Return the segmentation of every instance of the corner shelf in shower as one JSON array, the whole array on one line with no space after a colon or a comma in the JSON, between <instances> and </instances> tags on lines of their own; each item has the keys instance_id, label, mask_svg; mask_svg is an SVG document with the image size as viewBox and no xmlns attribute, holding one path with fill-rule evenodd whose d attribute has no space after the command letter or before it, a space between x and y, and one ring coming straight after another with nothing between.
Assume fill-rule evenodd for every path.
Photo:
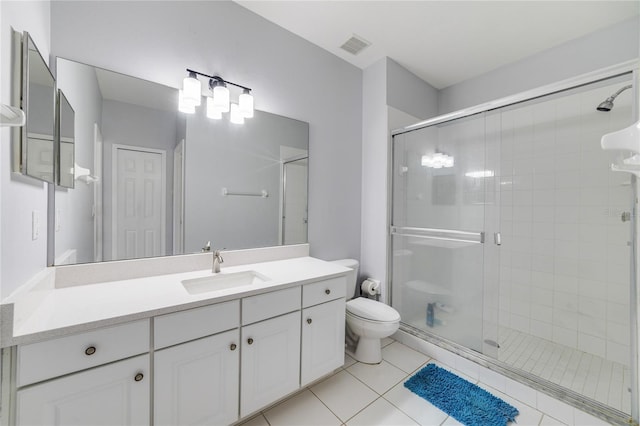
<instances>
[{"instance_id":1,"label":"corner shelf in shower","mask_svg":"<svg viewBox=\"0 0 640 426\"><path fill-rule=\"evenodd\" d=\"M624 159L621 163L615 164L611 164L611 170L618 172L625 172L640 176L640 121L637 122L626 128L610 133L604 135L601 139L601 146L603 150L613 150L630 151L634 153L631 157Z\"/></svg>"}]
</instances>

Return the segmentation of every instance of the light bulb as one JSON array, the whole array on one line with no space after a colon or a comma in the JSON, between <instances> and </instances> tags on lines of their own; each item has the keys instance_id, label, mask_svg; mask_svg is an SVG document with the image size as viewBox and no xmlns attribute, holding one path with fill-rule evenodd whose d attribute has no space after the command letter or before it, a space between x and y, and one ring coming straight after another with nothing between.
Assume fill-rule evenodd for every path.
<instances>
[{"instance_id":1,"label":"light bulb","mask_svg":"<svg viewBox=\"0 0 640 426\"><path fill-rule=\"evenodd\" d=\"M222 112L218 109L215 107L213 98L211 97L207 97L207 107L206 114L208 118L215 119L221 119L222 117Z\"/></svg>"},{"instance_id":2,"label":"light bulb","mask_svg":"<svg viewBox=\"0 0 640 426\"><path fill-rule=\"evenodd\" d=\"M194 105L187 100L185 99L183 90L180 89L179 92L178 107L179 111L185 113L194 114L195 112L195 105Z\"/></svg>"},{"instance_id":3,"label":"light bulb","mask_svg":"<svg viewBox=\"0 0 640 426\"><path fill-rule=\"evenodd\" d=\"M190 75L183 80L183 96L184 100L191 104L198 107L201 103L201 83L197 78L195 73L190 73Z\"/></svg>"},{"instance_id":4,"label":"light bulb","mask_svg":"<svg viewBox=\"0 0 640 426\"><path fill-rule=\"evenodd\" d=\"M239 110L241 115L246 118L252 118L254 115L254 101L253 97L248 89L245 89L243 93L239 97Z\"/></svg>"},{"instance_id":5,"label":"light bulb","mask_svg":"<svg viewBox=\"0 0 640 426\"><path fill-rule=\"evenodd\" d=\"M244 118L240 113L238 104L233 103L231 104L230 113L230 122L236 124L244 124Z\"/></svg>"},{"instance_id":6,"label":"light bulb","mask_svg":"<svg viewBox=\"0 0 640 426\"><path fill-rule=\"evenodd\" d=\"M229 90L223 82L219 82L214 86L213 91L213 101L215 106L219 111L224 112L229 112L230 108L229 103L230 96L229 95Z\"/></svg>"}]
</instances>

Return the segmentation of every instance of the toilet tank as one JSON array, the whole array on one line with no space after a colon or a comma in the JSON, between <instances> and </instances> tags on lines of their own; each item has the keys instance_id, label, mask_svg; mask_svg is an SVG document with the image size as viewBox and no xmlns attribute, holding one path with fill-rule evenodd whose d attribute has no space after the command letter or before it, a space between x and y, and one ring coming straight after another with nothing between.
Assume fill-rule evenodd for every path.
<instances>
[{"instance_id":1,"label":"toilet tank","mask_svg":"<svg viewBox=\"0 0 640 426\"><path fill-rule=\"evenodd\" d=\"M347 299L353 298L355 294L358 275L359 262L354 259L339 259L331 262L349 268L353 270L347 276L347 284L346 291Z\"/></svg>"}]
</instances>

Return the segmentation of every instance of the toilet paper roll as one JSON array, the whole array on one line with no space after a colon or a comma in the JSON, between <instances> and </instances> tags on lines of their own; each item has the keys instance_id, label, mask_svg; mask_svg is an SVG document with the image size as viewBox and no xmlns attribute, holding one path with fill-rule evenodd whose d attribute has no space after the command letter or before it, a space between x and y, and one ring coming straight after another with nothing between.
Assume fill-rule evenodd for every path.
<instances>
[{"instance_id":1,"label":"toilet paper roll","mask_svg":"<svg viewBox=\"0 0 640 426\"><path fill-rule=\"evenodd\" d=\"M361 289L363 294L366 294L372 296L379 294L380 285L380 281L369 278L368 277L361 285Z\"/></svg>"}]
</instances>

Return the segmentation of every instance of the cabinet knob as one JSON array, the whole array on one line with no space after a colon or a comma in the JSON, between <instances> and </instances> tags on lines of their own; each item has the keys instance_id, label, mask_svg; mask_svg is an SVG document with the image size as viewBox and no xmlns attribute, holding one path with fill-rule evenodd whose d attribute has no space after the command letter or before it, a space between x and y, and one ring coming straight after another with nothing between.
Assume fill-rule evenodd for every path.
<instances>
[{"instance_id":1,"label":"cabinet knob","mask_svg":"<svg viewBox=\"0 0 640 426\"><path fill-rule=\"evenodd\" d=\"M325 292L325 294L329 295L331 292L331 290L330 289L326 289Z\"/></svg>"},{"instance_id":2,"label":"cabinet knob","mask_svg":"<svg viewBox=\"0 0 640 426\"><path fill-rule=\"evenodd\" d=\"M91 346L85 349L85 355L90 356L96 353L96 348L95 346Z\"/></svg>"},{"instance_id":3,"label":"cabinet knob","mask_svg":"<svg viewBox=\"0 0 640 426\"><path fill-rule=\"evenodd\" d=\"M235 343L232 343L230 346L230 350L232 351L236 350L237 346Z\"/></svg>"},{"instance_id":4,"label":"cabinet knob","mask_svg":"<svg viewBox=\"0 0 640 426\"><path fill-rule=\"evenodd\" d=\"M247 342L249 345L253 344L254 340L252 338L248 338Z\"/></svg>"},{"instance_id":5,"label":"cabinet knob","mask_svg":"<svg viewBox=\"0 0 640 426\"><path fill-rule=\"evenodd\" d=\"M312 319L311 318L307 318L306 322L309 324L313 323L312 322Z\"/></svg>"},{"instance_id":6,"label":"cabinet knob","mask_svg":"<svg viewBox=\"0 0 640 426\"><path fill-rule=\"evenodd\" d=\"M135 381L138 382L142 381L144 377L145 376L141 373L137 373L134 378Z\"/></svg>"}]
</instances>

